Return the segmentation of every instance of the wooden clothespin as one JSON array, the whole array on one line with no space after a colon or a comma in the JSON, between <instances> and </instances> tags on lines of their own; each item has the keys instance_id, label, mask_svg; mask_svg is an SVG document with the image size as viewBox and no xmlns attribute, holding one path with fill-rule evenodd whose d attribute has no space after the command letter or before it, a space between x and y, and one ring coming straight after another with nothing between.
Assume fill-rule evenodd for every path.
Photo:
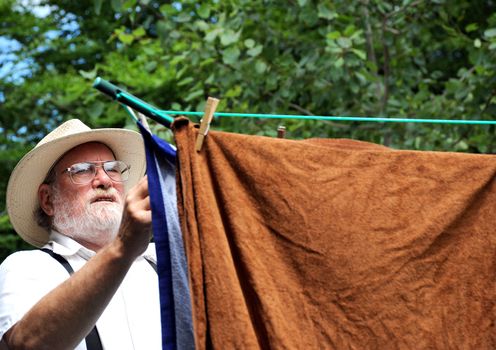
<instances>
[{"instance_id":1,"label":"wooden clothespin","mask_svg":"<svg viewBox=\"0 0 496 350\"><path fill-rule=\"evenodd\" d=\"M277 138L285 138L286 131L286 127L282 125L280 125L277 130Z\"/></svg>"},{"instance_id":2,"label":"wooden clothespin","mask_svg":"<svg viewBox=\"0 0 496 350\"><path fill-rule=\"evenodd\" d=\"M204 114L202 119L200 125L199 133L196 140L196 151L200 153L203 143L204 139L208 133L210 124L213 118L216 109L219 102L219 99L208 97L205 108Z\"/></svg>"}]
</instances>

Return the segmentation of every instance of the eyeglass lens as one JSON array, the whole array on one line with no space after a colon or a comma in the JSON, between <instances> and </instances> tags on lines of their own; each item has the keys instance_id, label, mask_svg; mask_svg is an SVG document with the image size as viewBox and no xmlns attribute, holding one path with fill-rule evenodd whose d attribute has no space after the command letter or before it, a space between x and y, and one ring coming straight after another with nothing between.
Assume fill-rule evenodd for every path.
<instances>
[{"instance_id":1,"label":"eyeglass lens","mask_svg":"<svg viewBox=\"0 0 496 350\"><path fill-rule=\"evenodd\" d=\"M127 180L129 176L129 166L125 162L121 161L107 161L100 164L89 162L84 162L75 164L71 166L68 170L70 174L71 178L75 183L82 184L92 181L96 174L98 167L102 167L105 172L109 177L112 180L116 182L122 182Z\"/></svg>"}]
</instances>

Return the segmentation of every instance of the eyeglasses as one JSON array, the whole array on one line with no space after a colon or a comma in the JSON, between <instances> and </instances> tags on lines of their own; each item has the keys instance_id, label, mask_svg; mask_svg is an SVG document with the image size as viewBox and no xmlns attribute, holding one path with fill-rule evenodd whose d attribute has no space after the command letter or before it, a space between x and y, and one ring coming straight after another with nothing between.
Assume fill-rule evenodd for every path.
<instances>
[{"instance_id":1,"label":"eyeglasses","mask_svg":"<svg viewBox=\"0 0 496 350\"><path fill-rule=\"evenodd\" d=\"M92 181L95 177L97 172L97 168L101 167L110 179L115 182L123 182L129 179L130 166L122 161L98 161L94 162L83 162L74 164L70 167L64 170L63 173L68 172L71 180L75 184L86 184Z\"/></svg>"}]
</instances>

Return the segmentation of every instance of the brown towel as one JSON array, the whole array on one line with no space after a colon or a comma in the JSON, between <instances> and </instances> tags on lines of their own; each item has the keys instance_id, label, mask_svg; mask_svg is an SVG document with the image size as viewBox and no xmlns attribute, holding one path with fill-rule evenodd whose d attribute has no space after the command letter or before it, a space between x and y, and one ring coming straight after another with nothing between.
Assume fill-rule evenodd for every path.
<instances>
[{"instance_id":1,"label":"brown towel","mask_svg":"<svg viewBox=\"0 0 496 350\"><path fill-rule=\"evenodd\" d=\"M196 128L184 118L174 124L179 157L178 202L189 267L197 349L496 349L496 219L495 156L436 152L400 151L367 143L348 140L313 140L297 141L210 131L200 154L194 151Z\"/></svg>"}]
</instances>

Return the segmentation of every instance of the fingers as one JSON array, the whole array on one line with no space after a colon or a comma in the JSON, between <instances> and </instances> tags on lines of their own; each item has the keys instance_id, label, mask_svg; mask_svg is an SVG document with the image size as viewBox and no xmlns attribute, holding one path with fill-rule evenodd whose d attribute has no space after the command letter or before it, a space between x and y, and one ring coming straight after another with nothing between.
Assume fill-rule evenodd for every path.
<instances>
[{"instance_id":1,"label":"fingers","mask_svg":"<svg viewBox=\"0 0 496 350\"><path fill-rule=\"evenodd\" d=\"M143 211L142 216L142 221L148 223L150 225L149 228L150 229L151 229L152 215L152 214L151 210L147 209L149 210Z\"/></svg>"},{"instance_id":2,"label":"fingers","mask_svg":"<svg viewBox=\"0 0 496 350\"><path fill-rule=\"evenodd\" d=\"M148 183L146 175L133 187L129 191L126 197L125 202L123 215L121 223L119 238L124 242L130 254L136 256L143 252L148 245L151 235L151 226L152 218L150 200L148 192Z\"/></svg>"},{"instance_id":3,"label":"fingers","mask_svg":"<svg viewBox=\"0 0 496 350\"><path fill-rule=\"evenodd\" d=\"M147 176L144 176L144 177L140 179L138 183L129 190L128 196L136 197L140 199L143 199L148 197L148 183Z\"/></svg>"},{"instance_id":4,"label":"fingers","mask_svg":"<svg viewBox=\"0 0 496 350\"><path fill-rule=\"evenodd\" d=\"M144 206L145 210L151 210L150 198L148 197L147 196L145 203L144 202L145 208Z\"/></svg>"},{"instance_id":5,"label":"fingers","mask_svg":"<svg viewBox=\"0 0 496 350\"><path fill-rule=\"evenodd\" d=\"M151 208L149 195L148 190L148 183L146 175L130 190L128 195L126 198L126 202L125 211L128 212L133 219L139 221L146 224L151 222Z\"/></svg>"},{"instance_id":6,"label":"fingers","mask_svg":"<svg viewBox=\"0 0 496 350\"><path fill-rule=\"evenodd\" d=\"M143 220L147 222L151 222L151 207L149 194L148 189L148 183L147 176L145 176L139 181L137 185L137 189L138 193L137 194L138 198L142 198L141 199L139 203L140 206L143 211L142 216L143 214Z\"/></svg>"}]
</instances>

